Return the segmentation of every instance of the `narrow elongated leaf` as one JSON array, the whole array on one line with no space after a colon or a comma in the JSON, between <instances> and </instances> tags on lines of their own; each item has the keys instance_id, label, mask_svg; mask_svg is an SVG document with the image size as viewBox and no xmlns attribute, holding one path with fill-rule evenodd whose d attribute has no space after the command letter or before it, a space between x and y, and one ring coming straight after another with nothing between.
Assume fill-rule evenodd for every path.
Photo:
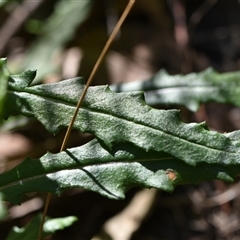
<instances>
[{"instance_id":1,"label":"narrow elongated leaf","mask_svg":"<svg viewBox=\"0 0 240 240\"><path fill-rule=\"evenodd\" d=\"M2 201L3 197L1 191L0 193L0 223L7 215L7 209L5 205Z\"/></svg>"},{"instance_id":2,"label":"narrow elongated leaf","mask_svg":"<svg viewBox=\"0 0 240 240\"><path fill-rule=\"evenodd\" d=\"M40 71L38 77L34 82L36 83L40 81L47 74L55 72L58 70L56 64L54 66L52 59L57 54L63 50L63 46L70 40L72 39L75 33L76 29L87 17L91 9L93 1L78 1L72 0L64 1L66 0L61 0L56 2L54 11L48 19L43 23L41 34L37 40L33 44L29 49L26 55L25 61L23 62L22 69L36 68Z\"/></svg>"},{"instance_id":3,"label":"narrow elongated leaf","mask_svg":"<svg viewBox=\"0 0 240 240\"><path fill-rule=\"evenodd\" d=\"M130 142L146 151L163 151L185 161L186 163L194 165L199 162L206 162L210 164L219 163L228 163L232 161L240 161L238 157L239 155L235 145L229 138L221 134L211 131L209 131L205 123L199 124L186 124L180 121L180 116L178 110L158 110L151 107L146 104L143 98L143 93L139 92L113 93L107 86L98 86L94 87L90 87L76 120L74 127L84 132L94 133L99 139L103 140L106 145L111 148L115 144L119 142ZM35 71L29 71L20 75L12 76L9 86L7 97L8 106L5 110L5 118L12 113L20 113L27 116L36 117L50 132L55 133L62 127L67 127L72 117L76 104L84 86L81 78L71 79L55 84L40 85L28 87L35 75Z\"/></svg>"},{"instance_id":4,"label":"narrow elongated leaf","mask_svg":"<svg viewBox=\"0 0 240 240\"><path fill-rule=\"evenodd\" d=\"M209 102L228 103L232 104L236 106L240 106L240 71L220 74L211 68L209 68L199 73L192 73L185 75L170 75L164 70L160 71L147 81L139 81L122 84L112 85L110 87L114 92L129 91L144 91L147 104L151 105L162 104L176 104L183 105L193 111L197 111L200 104Z\"/></svg>"},{"instance_id":5,"label":"narrow elongated leaf","mask_svg":"<svg viewBox=\"0 0 240 240\"><path fill-rule=\"evenodd\" d=\"M16 226L12 229L8 236L6 240L24 240L37 239L39 227L41 223L42 216L40 215L41 214L37 215L28 223L26 227L20 228ZM69 216L69 217L62 218L48 219L47 220L44 224L43 231L43 237L45 237L53 233L58 230L61 230L73 224L77 219L77 218L73 216Z\"/></svg>"},{"instance_id":6,"label":"narrow elongated leaf","mask_svg":"<svg viewBox=\"0 0 240 240\"><path fill-rule=\"evenodd\" d=\"M7 94L8 78L9 80L10 75L7 69L6 63L6 59L0 59L0 119L2 116L2 114L5 102L5 98Z\"/></svg>"},{"instance_id":7,"label":"narrow elongated leaf","mask_svg":"<svg viewBox=\"0 0 240 240\"><path fill-rule=\"evenodd\" d=\"M240 173L240 166L237 159L224 163L219 162L213 164L199 163L195 166L189 165L173 156L160 152L152 151L146 152L145 150L128 143L122 143L118 144L111 150L105 145L95 139L90 142L80 147L69 149L64 152L53 154L48 153L40 159L32 159L28 158L22 163L10 171L0 175L0 191L2 191L6 200L15 203L20 203L22 194L34 191L49 192L60 194L63 190L71 188L80 187L97 192L111 199L120 199L124 198L124 193L130 188L138 186L149 188L155 188L171 192L177 184L196 183L204 180L215 179L219 179L227 181L233 181L236 174ZM234 134L234 141L239 144L239 132Z\"/></svg>"}]
</instances>

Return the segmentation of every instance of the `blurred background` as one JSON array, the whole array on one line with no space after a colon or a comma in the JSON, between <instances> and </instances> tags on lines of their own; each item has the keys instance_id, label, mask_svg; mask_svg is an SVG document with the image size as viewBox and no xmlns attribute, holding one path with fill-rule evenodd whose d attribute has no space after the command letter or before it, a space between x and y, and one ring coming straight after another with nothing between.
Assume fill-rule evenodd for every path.
<instances>
[{"instance_id":1,"label":"blurred background","mask_svg":"<svg viewBox=\"0 0 240 240\"><path fill-rule=\"evenodd\" d=\"M240 69L240 0L137 0L94 79L93 85L110 84L147 80L160 69L165 69L171 74L198 72L210 66L220 72L236 71ZM48 213L52 218L73 215L78 216L79 221L72 226L51 236L48 240L83 239L105 240L112 239L130 240L189 239L193 240L220 239L240 239L240 183L229 184L219 181L213 181L192 185L178 186L172 194L154 190L133 189L128 192L125 201L113 201L94 193L79 189L67 190L61 197L53 196ZM28 69L38 69L38 75L32 84L52 83L82 75L87 79L104 45L128 2L127 0L34 0L1 0L0 5L0 57L7 57L10 73L16 74ZM58 153L66 130L61 131L55 136L51 136L38 121L15 115L0 127L0 174L21 163L26 156L37 158L49 151ZM229 132L240 128L240 110L236 107L224 104L209 103L201 106L198 112L194 113L181 106L170 106L180 109L183 122L197 122L206 121L211 130L222 132ZM42 210L46 193L32 193L24 196L22 206L7 205L10 214L0 225L0 239L5 239L12 226L16 225L22 227L38 212ZM80 146L91 139L91 135L72 131L68 147ZM169 109L169 106L160 105L153 107Z\"/></svg>"}]
</instances>

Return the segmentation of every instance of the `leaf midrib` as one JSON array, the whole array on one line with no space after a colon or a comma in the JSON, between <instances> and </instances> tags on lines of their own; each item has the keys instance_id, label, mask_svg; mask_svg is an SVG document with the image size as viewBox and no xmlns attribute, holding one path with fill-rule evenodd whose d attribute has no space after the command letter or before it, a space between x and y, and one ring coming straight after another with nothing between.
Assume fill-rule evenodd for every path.
<instances>
[{"instance_id":1,"label":"leaf midrib","mask_svg":"<svg viewBox=\"0 0 240 240\"><path fill-rule=\"evenodd\" d=\"M38 179L45 177L50 174L58 173L62 171L69 170L69 171L79 169L79 170L84 169L84 168L93 166L95 167L99 165L102 166L102 165L106 165L120 163L139 163L159 161L166 160L175 159L172 157L165 157L163 158L159 158L145 159L141 159L137 160L135 159L132 161L126 160L128 161L113 161L109 162L109 160L106 160L106 162L96 163L80 166L72 167L65 167L59 170L49 171L43 174L40 174L25 178L17 180L17 182L15 179L15 181L0 187L0 191L1 191L10 187L21 185L25 182L26 182Z\"/></svg>"},{"instance_id":2,"label":"leaf midrib","mask_svg":"<svg viewBox=\"0 0 240 240\"><path fill-rule=\"evenodd\" d=\"M203 148L203 150L208 149L220 152L232 154L237 154L237 152L233 152L215 148L208 146L203 145L195 142L192 142L182 137L181 138L177 135L167 132L164 131L148 125L143 122L137 122L134 120L125 116L125 118L122 117L117 115L113 115L106 112L97 110L93 108L83 106L85 105L83 104L81 108L79 108L90 112L91 112L105 115L117 118L117 119L121 119L121 120L130 122L137 125L143 126L152 130L154 130L158 132L160 132L167 135L168 136L173 138L178 139L181 141L189 143L197 146ZM14 95L14 92L25 93L43 98L45 101L46 99L48 100L75 108L77 106L75 105L74 105L70 102L66 100L63 101L63 100L58 97L55 96L56 98L50 96L50 95L38 94L37 92L28 91L27 92L25 88L25 91L17 91L19 90L9 91L8 89L8 92L12 92Z\"/></svg>"}]
</instances>

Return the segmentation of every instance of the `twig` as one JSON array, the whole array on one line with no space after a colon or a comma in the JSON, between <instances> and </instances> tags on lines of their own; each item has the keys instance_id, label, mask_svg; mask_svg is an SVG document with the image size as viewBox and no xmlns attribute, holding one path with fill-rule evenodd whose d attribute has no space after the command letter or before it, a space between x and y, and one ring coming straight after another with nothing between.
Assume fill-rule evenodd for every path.
<instances>
[{"instance_id":1,"label":"twig","mask_svg":"<svg viewBox=\"0 0 240 240\"><path fill-rule=\"evenodd\" d=\"M110 46L117 34L120 28L130 11L132 7L135 2L135 0L129 0L129 2L114 29L108 40L105 45L88 79L81 96L76 107L74 114L66 132L60 151L60 152L65 150L71 131L80 107L87 92L88 87L89 87L92 82L93 78L95 75L100 65ZM42 240L42 231L46 216L48 209L49 204L51 197L51 193L48 193L47 196L45 204L44 209L43 215L40 227L39 229L38 240Z\"/></svg>"}]
</instances>

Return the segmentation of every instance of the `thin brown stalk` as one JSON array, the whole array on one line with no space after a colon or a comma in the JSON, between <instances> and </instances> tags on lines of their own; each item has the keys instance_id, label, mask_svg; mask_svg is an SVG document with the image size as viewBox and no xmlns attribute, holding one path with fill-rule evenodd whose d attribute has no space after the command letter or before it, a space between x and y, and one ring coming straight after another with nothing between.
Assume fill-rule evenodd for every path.
<instances>
[{"instance_id":1,"label":"thin brown stalk","mask_svg":"<svg viewBox=\"0 0 240 240\"><path fill-rule=\"evenodd\" d=\"M61 147L60 152L65 150L70 134L74 124L76 118L80 107L82 103L87 92L88 88L91 84L94 77L100 65L110 46L119 31L119 30L130 11L135 2L135 0L129 0L128 4L125 9L122 15L118 21L112 33L106 43L98 59L95 64L91 73L89 77L82 93L75 109L75 111L72 118L67 130ZM48 209L52 193L48 193L47 196L45 203L44 210L41 223L39 230L38 236L38 240L42 240L42 233L43 227Z\"/></svg>"}]
</instances>

